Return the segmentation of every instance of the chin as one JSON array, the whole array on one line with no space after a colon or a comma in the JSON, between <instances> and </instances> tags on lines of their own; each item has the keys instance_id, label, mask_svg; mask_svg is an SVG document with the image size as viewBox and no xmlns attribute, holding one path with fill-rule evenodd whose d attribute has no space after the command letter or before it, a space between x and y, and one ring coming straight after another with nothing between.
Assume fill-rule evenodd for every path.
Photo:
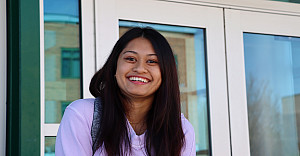
<instances>
[{"instance_id":1,"label":"chin","mask_svg":"<svg viewBox=\"0 0 300 156\"><path fill-rule=\"evenodd\" d=\"M145 97L145 98L150 96L151 95L144 93L146 94L144 94L140 92L133 92L135 93L130 93L131 96L132 94L132 96L137 98L141 98Z\"/></svg>"}]
</instances>

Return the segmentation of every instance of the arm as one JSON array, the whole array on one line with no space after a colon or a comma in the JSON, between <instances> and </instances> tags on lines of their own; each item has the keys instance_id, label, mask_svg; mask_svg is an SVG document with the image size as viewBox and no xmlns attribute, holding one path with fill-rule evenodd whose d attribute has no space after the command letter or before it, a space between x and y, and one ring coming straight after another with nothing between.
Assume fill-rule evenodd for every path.
<instances>
[{"instance_id":1,"label":"arm","mask_svg":"<svg viewBox=\"0 0 300 156\"><path fill-rule=\"evenodd\" d=\"M71 108L70 106L66 109L59 128L56 140L55 151L55 155L58 156L84 156L92 155L92 150L90 128L87 120L85 117L83 112L85 111L84 107L82 107L84 104L80 102L80 100L73 102Z\"/></svg>"}]
</instances>

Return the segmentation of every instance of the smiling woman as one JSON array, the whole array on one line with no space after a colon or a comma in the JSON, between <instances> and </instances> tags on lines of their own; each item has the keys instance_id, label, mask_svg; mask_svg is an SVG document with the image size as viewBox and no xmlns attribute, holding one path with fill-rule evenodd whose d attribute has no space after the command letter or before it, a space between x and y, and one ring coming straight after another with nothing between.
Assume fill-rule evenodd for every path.
<instances>
[{"instance_id":1,"label":"smiling woman","mask_svg":"<svg viewBox=\"0 0 300 156\"><path fill-rule=\"evenodd\" d=\"M165 38L158 32L150 28L133 28L124 34L117 42L104 66L93 76L90 86L90 91L97 99L90 99L78 100L69 105L66 110L59 129L56 142L56 155L106 155L110 156L119 155L156 155L177 156L181 155L185 156L196 155L195 148L195 136L193 127L189 122L180 112L180 96L175 59L171 47ZM95 131L95 139L93 136Z\"/></svg>"},{"instance_id":2,"label":"smiling woman","mask_svg":"<svg viewBox=\"0 0 300 156\"><path fill-rule=\"evenodd\" d=\"M161 84L161 74L157 56L149 40L141 37L131 40L121 53L119 57L117 62L116 79L119 87L122 94L126 96L131 103L131 105L127 106L126 115L127 119L132 123L135 123L133 127L134 131L138 134L142 134L146 130L146 126L143 121L145 121L145 115L150 109L154 98L154 94ZM145 113L138 113L143 112Z\"/></svg>"}]
</instances>

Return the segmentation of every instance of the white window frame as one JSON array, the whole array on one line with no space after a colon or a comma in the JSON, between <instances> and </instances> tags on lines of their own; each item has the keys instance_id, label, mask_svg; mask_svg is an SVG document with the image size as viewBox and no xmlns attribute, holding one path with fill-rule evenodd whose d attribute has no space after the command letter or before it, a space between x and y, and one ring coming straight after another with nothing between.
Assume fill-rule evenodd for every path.
<instances>
[{"instance_id":1,"label":"white window frame","mask_svg":"<svg viewBox=\"0 0 300 156\"><path fill-rule=\"evenodd\" d=\"M300 15L300 5L295 3L269 0L248 0L250 1L244 0L158 0L161 1L169 1L188 4L197 5L226 8L230 9L245 10L251 11L266 12L270 12L278 14L291 15Z\"/></svg>"},{"instance_id":2,"label":"white window frame","mask_svg":"<svg viewBox=\"0 0 300 156\"><path fill-rule=\"evenodd\" d=\"M232 155L235 156L243 155L244 156L250 156L250 148L248 122L247 103L246 88L245 71L243 39L243 32L257 33L266 34L277 35L292 36L296 36L300 37L300 16L295 16L285 15L266 13L247 11L229 9L225 9L225 19L226 43L228 75L228 86L230 113L231 130L232 148Z\"/></svg>"},{"instance_id":3,"label":"white window frame","mask_svg":"<svg viewBox=\"0 0 300 156\"><path fill-rule=\"evenodd\" d=\"M83 98L91 98L92 96L89 91L89 84L92 77L96 71L96 56L95 29L95 0L82 0L81 3L81 37L82 44L81 42L82 48L82 80L83 86L82 90L83 94ZM45 80L44 73L45 75L44 68L44 13L43 0L40 0L40 80L41 88L40 92L41 98L40 97L41 111L41 142L41 156L44 156L45 148L45 137L56 136L60 124L46 124L45 121Z\"/></svg>"},{"instance_id":4,"label":"white window frame","mask_svg":"<svg viewBox=\"0 0 300 156\"><path fill-rule=\"evenodd\" d=\"M2 86L0 89L0 137L0 155L5 155L6 143L6 104L7 92L6 94L7 88L7 79L6 81L7 75L7 45L6 36L7 38L6 25L7 21L6 20L6 2L7 1L4 0L0 1L0 19L1 23L0 24L0 48L2 52L0 54L0 86Z\"/></svg>"},{"instance_id":5,"label":"white window frame","mask_svg":"<svg viewBox=\"0 0 300 156\"><path fill-rule=\"evenodd\" d=\"M116 0L116 3L111 3L111 7L102 5L96 5L96 10L102 10L99 8L107 7L112 10L105 14L111 17L106 21L107 23L96 22L96 30L102 29L102 31L111 31L106 36L101 36L107 39L103 43L109 45L108 50L104 51L97 50L97 56L102 56L101 58L97 57L97 66L100 67L107 57L118 38L118 20L125 20L154 23L175 25L195 27L206 28L207 58L208 74L209 82L208 86L209 90L209 112L211 136L212 152L213 155L220 155L227 156L231 155L230 145L229 126L227 95L226 76L226 71L224 38L223 17L223 10L220 8L216 8L199 6L187 5L175 3L157 1L123 0ZM178 12L178 8L182 9L179 16L175 16ZM96 13L96 17L99 17L100 22L101 13ZM110 36L115 37L111 40L107 40ZM114 29L109 28L113 25ZM98 39L96 43L100 43ZM209 15L209 20L206 16Z\"/></svg>"}]
</instances>

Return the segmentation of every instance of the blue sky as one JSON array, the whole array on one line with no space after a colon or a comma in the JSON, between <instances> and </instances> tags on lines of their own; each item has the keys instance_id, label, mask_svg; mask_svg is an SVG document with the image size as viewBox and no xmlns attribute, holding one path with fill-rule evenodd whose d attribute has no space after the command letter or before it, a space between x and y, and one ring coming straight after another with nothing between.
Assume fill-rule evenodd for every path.
<instances>
[{"instance_id":1,"label":"blue sky","mask_svg":"<svg viewBox=\"0 0 300 156\"><path fill-rule=\"evenodd\" d=\"M78 5L79 1L77 0L44 0L44 13L47 14L61 14L66 15L77 16L78 18L79 13L79 9Z\"/></svg>"},{"instance_id":2,"label":"blue sky","mask_svg":"<svg viewBox=\"0 0 300 156\"><path fill-rule=\"evenodd\" d=\"M300 61L296 61L300 59L299 48L300 50L300 43L297 39L299 38L285 37L275 37L271 35L252 34L244 33L245 56L246 76L252 75L259 82L267 82L269 86L277 96L284 97L289 96L300 93L300 76L299 78Z\"/></svg>"}]
</instances>

